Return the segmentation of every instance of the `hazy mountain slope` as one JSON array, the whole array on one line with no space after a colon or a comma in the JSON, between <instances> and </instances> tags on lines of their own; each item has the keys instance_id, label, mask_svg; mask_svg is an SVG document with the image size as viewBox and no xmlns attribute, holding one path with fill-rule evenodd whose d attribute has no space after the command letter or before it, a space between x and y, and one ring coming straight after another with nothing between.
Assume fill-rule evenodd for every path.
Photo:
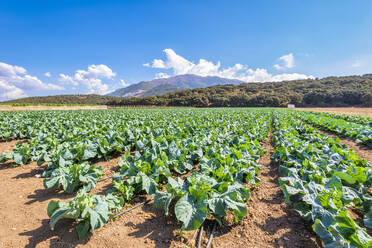
<instances>
[{"instance_id":1,"label":"hazy mountain slope","mask_svg":"<svg viewBox=\"0 0 372 248\"><path fill-rule=\"evenodd\" d=\"M170 92L188 89L203 88L216 85L235 84L240 84L245 82L239 80L222 78L213 76L204 77L190 74L182 75L167 78L157 79L149 81L137 83L124 88L119 89L109 94L109 96L132 97L142 97L147 96L162 95Z\"/></svg>"}]
</instances>

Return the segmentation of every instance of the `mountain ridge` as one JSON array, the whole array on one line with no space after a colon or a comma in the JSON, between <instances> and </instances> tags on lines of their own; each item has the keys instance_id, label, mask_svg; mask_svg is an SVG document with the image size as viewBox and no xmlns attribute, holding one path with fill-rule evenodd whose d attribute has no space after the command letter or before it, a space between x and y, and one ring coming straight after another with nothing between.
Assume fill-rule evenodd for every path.
<instances>
[{"instance_id":1,"label":"mountain ridge","mask_svg":"<svg viewBox=\"0 0 372 248\"><path fill-rule=\"evenodd\" d=\"M244 83L237 85L218 85L207 87L172 92L162 95L144 97L140 98L136 97L117 99L108 103L108 105L123 106L165 106L218 107L284 107L288 104L295 104L296 106L309 107L372 107L372 74L365 74L363 75L332 77L328 77L320 79L293 80L289 81L257 83Z\"/></svg>"},{"instance_id":2,"label":"mountain ridge","mask_svg":"<svg viewBox=\"0 0 372 248\"><path fill-rule=\"evenodd\" d=\"M288 104L293 104L304 107L372 107L372 74L332 77L328 77L319 79L297 80L277 82L257 83L244 83L237 85L230 84L226 85L219 85L203 88L190 89L172 92L163 95L143 97L120 97L96 95L58 95L52 96L30 97L2 102L0 104L98 104L112 106L170 106L213 107L284 107Z\"/></svg>"},{"instance_id":3,"label":"mountain ridge","mask_svg":"<svg viewBox=\"0 0 372 248\"><path fill-rule=\"evenodd\" d=\"M192 74L186 74L165 78L156 79L149 81L143 81L136 84L133 84L123 88L118 89L106 95L108 96L131 97L143 97L159 95L163 95L170 92L185 90L190 89L210 87L210 86L232 84L237 85L245 82L240 80L223 78L215 76L205 76L205 77Z\"/></svg>"}]
</instances>

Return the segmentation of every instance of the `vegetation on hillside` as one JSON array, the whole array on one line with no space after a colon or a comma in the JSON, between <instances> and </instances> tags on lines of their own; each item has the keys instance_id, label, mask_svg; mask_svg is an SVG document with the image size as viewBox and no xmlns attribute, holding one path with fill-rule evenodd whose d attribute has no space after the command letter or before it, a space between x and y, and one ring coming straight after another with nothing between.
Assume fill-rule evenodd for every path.
<instances>
[{"instance_id":1,"label":"vegetation on hillside","mask_svg":"<svg viewBox=\"0 0 372 248\"><path fill-rule=\"evenodd\" d=\"M106 105L109 101L122 100L118 97L98 95L90 94L92 95L60 95L50 96L30 97L13 100L1 103L2 104L10 104L14 106L40 105L56 106L61 105Z\"/></svg>"},{"instance_id":2,"label":"vegetation on hillside","mask_svg":"<svg viewBox=\"0 0 372 248\"><path fill-rule=\"evenodd\" d=\"M265 83L246 83L238 85L219 85L206 88L201 88L174 92L159 96L153 96L142 98L127 98L117 99L108 103L110 105L150 105L173 106L215 107L224 107L228 106L233 107L280 107L289 104L294 104L297 106L309 106L324 107L335 106L339 107L358 106L363 106L367 107L372 106L372 74L360 76L336 77L330 77L322 79L310 80L301 80Z\"/></svg>"},{"instance_id":3,"label":"vegetation on hillside","mask_svg":"<svg viewBox=\"0 0 372 248\"><path fill-rule=\"evenodd\" d=\"M144 97L143 98L135 97L125 98L109 96L93 95L63 95L39 97L31 97L5 102L12 104L18 103L37 104L91 104L121 106L182 106L205 107L282 107L288 104L295 104L296 106L313 107L348 107L355 106L372 107L372 74L368 74L361 76L333 77L311 80L301 80L277 82L265 83L245 83L238 85L219 85L205 88L201 88L172 92L164 95Z\"/></svg>"}]
</instances>

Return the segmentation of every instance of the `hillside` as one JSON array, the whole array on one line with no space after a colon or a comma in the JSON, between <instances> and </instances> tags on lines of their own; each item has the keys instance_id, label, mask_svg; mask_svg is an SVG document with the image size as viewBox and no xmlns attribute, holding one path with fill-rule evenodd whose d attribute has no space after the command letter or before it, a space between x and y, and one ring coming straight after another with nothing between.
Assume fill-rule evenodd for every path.
<instances>
[{"instance_id":1,"label":"hillside","mask_svg":"<svg viewBox=\"0 0 372 248\"><path fill-rule=\"evenodd\" d=\"M189 74L166 78L156 79L151 81L147 81L134 84L124 88L119 89L109 94L109 96L130 97L144 97L149 96L162 95L171 92L183 90L188 89L203 88L216 85L235 84L237 85L245 82L239 80L222 78L214 76L209 76L205 77Z\"/></svg>"},{"instance_id":2,"label":"hillside","mask_svg":"<svg viewBox=\"0 0 372 248\"><path fill-rule=\"evenodd\" d=\"M104 105L108 103L110 101L120 100L121 98L109 96L96 95L92 94L93 95L60 95L50 96L30 97L24 98L2 102L2 104L58 104L77 104L98 105Z\"/></svg>"},{"instance_id":3,"label":"hillside","mask_svg":"<svg viewBox=\"0 0 372 248\"><path fill-rule=\"evenodd\" d=\"M222 107L226 106L237 107L281 107L291 103L297 106L308 107L346 107L357 106L372 107L372 74L367 74L362 76L330 77L313 80L304 80L288 81L268 83L245 83L237 85L220 85L204 88L191 89L173 92L163 95L143 97L144 98L136 97L125 98L119 97L95 95L63 95L40 97L31 97L5 102L10 104L20 103L43 104L97 104L101 105L130 106L138 105L175 106L214 107ZM152 90L157 92L162 89L169 90L172 86L166 85L162 85ZM148 92L153 92L150 88Z\"/></svg>"},{"instance_id":4,"label":"hillside","mask_svg":"<svg viewBox=\"0 0 372 248\"><path fill-rule=\"evenodd\" d=\"M108 103L112 105L149 105L172 106L218 107L228 106L235 107L243 107L247 106L254 107L268 107L266 106L278 107L285 106L290 103L300 106L331 107L340 107L361 106L372 107L372 74L368 74L361 76L330 77L312 80L301 80L265 83L245 83L238 85L220 85L204 88L192 89L174 92L159 96L153 96L141 98L129 98L117 99Z\"/></svg>"}]
</instances>

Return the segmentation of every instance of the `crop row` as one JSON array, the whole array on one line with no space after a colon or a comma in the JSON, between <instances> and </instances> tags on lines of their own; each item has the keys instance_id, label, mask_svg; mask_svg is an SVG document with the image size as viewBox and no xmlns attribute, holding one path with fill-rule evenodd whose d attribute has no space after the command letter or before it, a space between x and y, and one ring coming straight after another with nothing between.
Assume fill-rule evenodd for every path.
<instances>
[{"instance_id":1,"label":"crop row","mask_svg":"<svg viewBox=\"0 0 372 248\"><path fill-rule=\"evenodd\" d=\"M236 109L182 109L176 110L136 110L82 111L0 112L0 140L27 139L16 145L13 152L0 154L0 162L12 159L19 165L35 160L39 165L48 163L43 175L45 188L51 188L77 194L70 202L51 201L47 209L52 230L58 221L64 218L74 219L77 224L76 228L80 238L105 224L137 195L149 194L157 207L163 209L165 214L174 213L176 219L182 223L181 231L198 229L208 218L222 224L222 219L230 209L238 222L247 214L246 202L250 199L250 188L260 182L258 175L260 170L259 159L264 152L261 142L267 138L273 121L275 150L273 157L280 165L280 180L287 203L291 203L296 211L306 219L314 222L314 230L328 247L369 247L372 243L371 237L347 215L347 208L355 208L364 213L364 227L372 228L372 197L370 193L372 178L371 164L358 158L354 152L339 144L337 140L320 133L305 121L321 128L359 140L367 145L371 145L372 134L370 125L359 124L358 120L348 120L323 113ZM117 173L112 177L112 187L103 196L89 193L95 186L103 173L101 168L94 165L97 160L108 159L113 155L122 155Z\"/></svg>"},{"instance_id":2,"label":"crop row","mask_svg":"<svg viewBox=\"0 0 372 248\"><path fill-rule=\"evenodd\" d=\"M350 122L343 119L340 119L328 116L322 113L317 113L302 111L304 112L295 112L297 117L302 119L324 130L331 131L344 137L350 138L358 142L360 142L371 148L372 148L372 126Z\"/></svg>"},{"instance_id":3,"label":"crop row","mask_svg":"<svg viewBox=\"0 0 372 248\"><path fill-rule=\"evenodd\" d=\"M205 123L210 129L187 138L187 141L176 140L168 147L163 139L153 140L148 140L142 151L134 154L126 153L119 162L120 168L120 173L113 176L113 189L109 190L104 198L86 193L79 192L77 197L66 203L52 201L48 208L48 213L51 217L51 228L61 218L73 218L79 223L77 230L81 238L88 230L92 231L107 222L125 201L129 201L135 195L146 193L154 197L156 206L164 210L166 215L170 211L174 212L177 219L183 223L181 230L191 230L199 228L208 216L217 220L221 225L221 218L226 215L227 210L232 209L235 215L236 221L240 221L247 213L245 202L249 200L250 195L246 183L253 186L259 182L256 175L260 168L257 163L260 155L264 153L259 141L267 137L270 126L270 113L246 114L238 114L240 118L236 118L236 113L231 116L225 116L223 120L226 125L213 125L222 120L213 115ZM95 221L95 215L102 216L101 222ZM190 175L181 177L177 175L184 174L189 171L193 171ZM88 201L84 199L100 199L100 201ZM173 201L174 210L169 209ZM90 211L96 214L84 214ZM102 202L106 202L104 208ZM75 213L72 217L71 212Z\"/></svg>"},{"instance_id":4,"label":"crop row","mask_svg":"<svg viewBox=\"0 0 372 248\"><path fill-rule=\"evenodd\" d=\"M323 112L317 113L317 114L334 118L338 119L342 119L349 122L352 122L360 124L372 126L372 119L371 117L356 115L343 114L339 114Z\"/></svg>"},{"instance_id":5,"label":"crop row","mask_svg":"<svg viewBox=\"0 0 372 248\"><path fill-rule=\"evenodd\" d=\"M31 160L36 161L40 165L45 162L49 163L47 169L43 174L45 178L45 187L50 188L62 186L65 191L72 192L77 187L84 185L88 191L93 187L102 173L101 169L90 166L87 162L97 159L108 159L111 154L119 154L126 151L143 150L147 145L151 145L150 140L161 141L163 146L172 146L172 142L185 143L198 142L195 138L200 132L207 132L214 127L216 134L223 135L216 130L227 123L223 120L227 118L238 120L245 113L237 111L231 118L226 111L214 111L212 117L214 121L209 121L210 112L180 110L176 111L161 110L155 111L144 110L142 111L101 111L31 112L9 113L0 115L1 137L8 139L14 138L27 138L27 144L20 142L12 152L0 155L0 161L14 159L16 164L25 164ZM179 173L184 169L182 164L175 168Z\"/></svg>"},{"instance_id":6,"label":"crop row","mask_svg":"<svg viewBox=\"0 0 372 248\"><path fill-rule=\"evenodd\" d=\"M372 197L368 190L372 183L372 171L371 164L364 160L359 159L354 152L339 144L337 140L317 132L314 128L298 119L298 114L290 114L275 112L274 117L274 129L273 138L275 145L273 157L280 165L279 169L281 176L279 180L284 192L286 203L293 203L293 208L304 218L314 222L313 229L323 241L327 247L372 247L372 239L363 228L359 226L347 213L347 208L356 208L366 213L364 217L364 226L372 228L371 210L372 202Z\"/></svg>"},{"instance_id":7,"label":"crop row","mask_svg":"<svg viewBox=\"0 0 372 248\"><path fill-rule=\"evenodd\" d=\"M54 115L46 116L53 119L53 123L57 121L61 126L55 130L47 125L34 124L35 129L40 129L31 133L27 131L22 134L29 139L28 145L19 145L27 151L28 156L40 164L45 161L49 162L47 171L43 174L45 187L50 188L62 189L70 193L78 190L76 197L69 202L51 201L48 206L48 214L51 218L50 223L52 229L61 218L72 218L78 223L77 228L80 239L88 232L103 226L109 219L136 195L145 193L151 195L155 200L155 206L164 209L166 215L171 211L175 213L177 219L183 223L181 230L191 230L200 227L207 217L212 218L220 222L230 208L235 215L236 221L240 221L247 213L245 202L249 200L249 186L256 185L259 181L257 174L261 167L257 163L260 156L264 153L260 141L266 138L270 129L271 115L269 111L224 110L202 111L194 110L192 111L168 111L132 113L122 123L117 112L112 112L111 115L93 116L103 121L98 125L90 123L91 119L85 115L80 118ZM100 168L89 164L90 160L108 155L110 151L125 152L119 162L120 172L113 177L113 188L108 191L105 196L93 195L88 192L94 187L102 173ZM82 138L77 138L75 127L84 133ZM41 156L34 156L43 147L43 159L39 160ZM16 158L19 150L18 146L12 154ZM77 151L76 146L83 146L82 151ZM116 120L116 124L111 126L111 120ZM101 144L107 143L103 152ZM18 133L12 137L21 137ZM32 120L38 122L38 118ZM174 206L170 211L169 207Z\"/></svg>"}]
</instances>

